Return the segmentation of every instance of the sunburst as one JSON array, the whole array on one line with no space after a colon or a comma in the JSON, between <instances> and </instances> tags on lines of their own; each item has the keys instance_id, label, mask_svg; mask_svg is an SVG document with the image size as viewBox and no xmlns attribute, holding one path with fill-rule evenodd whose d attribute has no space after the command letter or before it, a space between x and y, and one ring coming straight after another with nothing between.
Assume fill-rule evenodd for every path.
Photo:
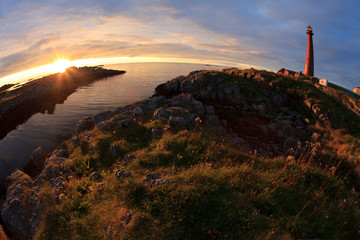
<instances>
[{"instance_id":1,"label":"sunburst","mask_svg":"<svg viewBox=\"0 0 360 240\"><path fill-rule=\"evenodd\" d=\"M71 62L65 59L60 59L58 60L51 65L52 71L55 72L61 72L61 73L66 71L67 68L71 66Z\"/></svg>"}]
</instances>

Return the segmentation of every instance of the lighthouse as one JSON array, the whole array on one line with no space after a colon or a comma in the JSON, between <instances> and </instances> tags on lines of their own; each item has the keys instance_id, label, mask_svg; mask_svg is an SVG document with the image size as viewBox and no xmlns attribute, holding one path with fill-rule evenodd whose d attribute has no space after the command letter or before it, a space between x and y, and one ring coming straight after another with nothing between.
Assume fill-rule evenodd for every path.
<instances>
[{"instance_id":1,"label":"lighthouse","mask_svg":"<svg viewBox=\"0 0 360 240\"><path fill-rule=\"evenodd\" d=\"M312 36L315 34L313 34L311 26L309 25L307 29L308 40L307 47L307 52L305 66L304 71L304 75L310 76L314 76L314 60L313 45Z\"/></svg>"}]
</instances>

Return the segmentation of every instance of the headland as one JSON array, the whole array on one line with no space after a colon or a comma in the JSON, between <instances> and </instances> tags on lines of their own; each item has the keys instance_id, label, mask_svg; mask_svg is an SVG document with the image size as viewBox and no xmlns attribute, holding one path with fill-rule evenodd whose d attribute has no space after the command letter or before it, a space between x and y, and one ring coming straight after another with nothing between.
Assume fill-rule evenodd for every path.
<instances>
[{"instance_id":1,"label":"headland","mask_svg":"<svg viewBox=\"0 0 360 240\"><path fill-rule=\"evenodd\" d=\"M19 125L23 123L34 114L39 112L44 113L46 112L50 114L54 111L55 105L63 103L79 86L89 84L99 79L125 73L125 71L112 70L104 69L100 67L70 67L63 73L54 74L34 80L19 86L7 85L3 86L0 91L0 139L4 138L8 133Z\"/></svg>"}]
</instances>

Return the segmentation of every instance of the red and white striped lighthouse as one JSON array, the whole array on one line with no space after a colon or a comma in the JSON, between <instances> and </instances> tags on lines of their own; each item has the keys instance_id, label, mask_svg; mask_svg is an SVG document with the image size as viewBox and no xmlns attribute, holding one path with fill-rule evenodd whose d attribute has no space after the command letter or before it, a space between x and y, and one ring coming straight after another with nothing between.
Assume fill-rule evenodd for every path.
<instances>
[{"instance_id":1,"label":"red and white striped lighthouse","mask_svg":"<svg viewBox=\"0 0 360 240\"><path fill-rule=\"evenodd\" d=\"M315 34L313 34L311 26L309 25L307 29L308 40L307 47L307 52L305 66L304 71L304 75L310 76L314 76L314 60L313 45L312 36Z\"/></svg>"}]
</instances>

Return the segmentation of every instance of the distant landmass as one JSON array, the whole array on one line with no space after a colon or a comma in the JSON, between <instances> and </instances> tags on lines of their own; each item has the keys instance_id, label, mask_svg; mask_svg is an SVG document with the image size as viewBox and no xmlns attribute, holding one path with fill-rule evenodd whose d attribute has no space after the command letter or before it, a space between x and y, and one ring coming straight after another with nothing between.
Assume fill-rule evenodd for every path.
<instances>
[{"instance_id":1,"label":"distant landmass","mask_svg":"<svg viewBox=\"0 0 360 240\"><path fill-rule=\"evenodd\" d=\"M104 69L100 67L70 67L63 73L54 74L31 81L17 87L13 84L4 85L4 86L0 88L0 139L4 138L8 132L16 128L18 125L23 123L34 114L40 112L44 113L46 112L51 114L54 110L56 104L63 103L69 95L73 93L79 86L87 84L102 78L125 73L125 71L113 70ZM14 87L14 89L9 88Z\"/></svg>"}]
</instances>

